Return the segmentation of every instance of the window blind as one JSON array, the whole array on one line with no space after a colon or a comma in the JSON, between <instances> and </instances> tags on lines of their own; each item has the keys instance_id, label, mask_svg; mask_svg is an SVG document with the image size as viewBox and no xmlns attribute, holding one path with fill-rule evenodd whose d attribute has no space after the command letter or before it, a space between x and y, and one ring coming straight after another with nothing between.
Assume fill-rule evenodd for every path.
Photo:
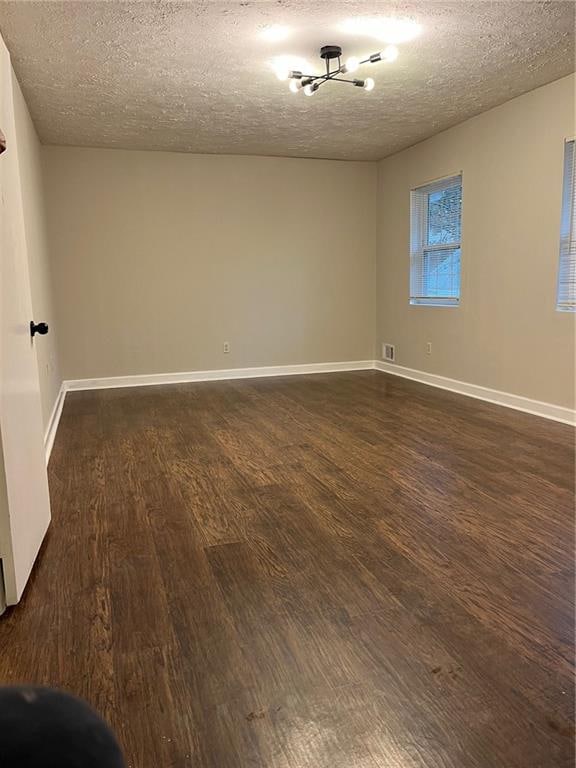
<instances>
[{"instance_id":1,"label":"window blind","mask_svg":"<svg viewBox=\"0 0 576 768\"><path fill-rule=\"evenodd\" d=\"M415 304L444 305L458 305L460 297L461 219L462 193L462 176L458 175L436 181L411 190L410 303Z\"/></svg>"},{"instance_id":2,"label":"window blind","mask_svg":"<svg viewBox=\"0 0 576 768\"><path fill-rule=\"evenodd\" d=\"M576 163L575 140L565 142L562 206L560 241L560 257L558 283L557 308L563 311L576 311L576 185L575 181L576 171Z\"/></svg>"}]
</instances>

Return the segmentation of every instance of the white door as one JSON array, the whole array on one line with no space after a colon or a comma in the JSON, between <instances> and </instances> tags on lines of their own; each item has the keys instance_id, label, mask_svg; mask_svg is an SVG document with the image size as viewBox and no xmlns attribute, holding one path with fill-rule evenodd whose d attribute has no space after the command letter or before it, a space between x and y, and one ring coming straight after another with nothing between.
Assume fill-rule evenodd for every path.
<instances>
[{"instance_id":1,"label":"white door","mask_svg":"<svg viewBox=\"0 0 576 768\"><path fill-rule=\"evenodd\" d=\"M0 155L0 434L1 442L0 465L0 549L6 601L9 605L19 602L50 521L50 509L45 456L37 363L33 344L42 342L42 336L31 339L29 327L32 311L23 211L12 93L12 72L8 53L0 38L0 127L6 139L6 151Z\"/></svg>"}]
</instances>

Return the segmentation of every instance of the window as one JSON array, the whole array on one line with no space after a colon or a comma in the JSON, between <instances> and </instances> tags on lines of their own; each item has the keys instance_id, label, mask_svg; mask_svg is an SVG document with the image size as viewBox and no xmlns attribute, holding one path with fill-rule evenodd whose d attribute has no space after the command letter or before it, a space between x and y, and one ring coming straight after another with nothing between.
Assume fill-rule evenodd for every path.
<instances>
[{"instance_id":1,"label":"window","mask_svg":"<svg viewBox=\"0 0 576 768\"><path fill-rule=\"evenodd\" d=\"M462 176L458 175L431 183L411 191L411 257L410 280L410 304L416 304L447 306L459 304L460 298L461 220L462 190Z\"/></svg>"},{"instance_id":2,"label":"window","mask_svg":"<svg viewBox=\"0 0 576 768\"><path fill-rule=\"evenodd\" d=\"M565 142L564 159L564 169L560 244L560 258L558 282L557 309L563 311L576 311L576 188L575 177L576 173L575 140Z\"/></svg>"}]
</instances>

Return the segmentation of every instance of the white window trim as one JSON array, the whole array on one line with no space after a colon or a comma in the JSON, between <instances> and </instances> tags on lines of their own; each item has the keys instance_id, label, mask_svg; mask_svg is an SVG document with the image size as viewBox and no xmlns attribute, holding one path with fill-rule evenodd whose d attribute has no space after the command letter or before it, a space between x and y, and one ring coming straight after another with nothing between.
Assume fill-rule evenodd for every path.
<instances>
[{"instance_id":1,"label":"white window trim","mask_svg":"<svg viewBox=\"0 0 576 768\"><path fill-rule=\"evenodd\" d=\"M460 223L461 239L457 242L427 246L416 255L412 248L412 235L414 224L412 217L412 198L413 194L426 187L437 185L441 186L444 182L450 181L459 177L461 186L463 200L463 171L459 170L441 177L424 181L411 188L410 193L410 264L409 305L415 307L425 307L458 308L462 302L462 274L460 274L460 294L457 298L449 297L413 297L411 289L413 262L414 258L418 256L422 259L424 258L424 250L429 251L449 250L459 247L462 254L462 216L463 202L460 213L461 219ZM417 226L419 230L418 235L418 241L422 246L425 242L427 231L427 219L423 216L418 219Z\"/></svg>"},{"instance_id":2,"label":"white window trim","mask_svg":"<svg viewBox=\"0 0 576 768\"><path fill-rule=\"evenodd\" d=\"M572 183L573 195L576 195L576 137L566 137L563 143L562 168L561 211L560 218L560 236L557 279L556 290L556 311L563 313L572 313L576 312L576 296L572 302L560 302L562 268L564 259L570 260L570 244L576 242L576 222L573 217L574 215L574 205L570 203L570 212L567 238L563 238L562 227L562 221L564 213L564 207L566 163L566 150L568 144L573 144L573 160L574 166Z\"/></svg>"}]
</instances>

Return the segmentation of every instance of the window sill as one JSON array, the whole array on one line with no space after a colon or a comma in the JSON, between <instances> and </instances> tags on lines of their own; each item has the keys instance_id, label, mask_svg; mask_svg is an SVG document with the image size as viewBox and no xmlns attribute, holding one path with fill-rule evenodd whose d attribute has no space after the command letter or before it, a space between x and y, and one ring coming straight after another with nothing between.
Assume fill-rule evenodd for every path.
<instances>
[{"instance_id":1,"label":"window sill","mask_svg":"<svg viewBox=\"0 0 576 768\"><path fill-rule=\"evenodd\" d=\"M460 305L460 300L443 300L421 299L410 299L410 305L413 306L436 307L447 308L458 308Z\"/></svg>"}]
</instances>

